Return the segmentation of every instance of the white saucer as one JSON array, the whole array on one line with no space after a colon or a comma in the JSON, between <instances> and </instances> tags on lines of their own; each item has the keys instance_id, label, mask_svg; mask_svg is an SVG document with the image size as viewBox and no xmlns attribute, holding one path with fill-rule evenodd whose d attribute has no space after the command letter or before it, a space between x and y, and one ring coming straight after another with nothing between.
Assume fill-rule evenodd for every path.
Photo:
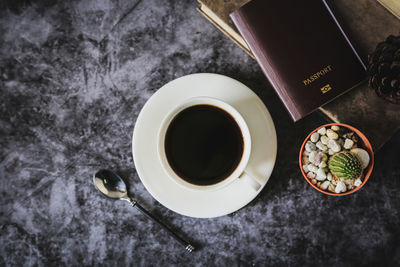
<instances>
[{"instance_id":1,"label":"white saucer","mask_svg":"<svg viewBox=\"0 0 400 267\"><path fill-rule=\"evenodd\" d=\"M151 195L164 206L180 214L193 217L206 218L221 216L231 213L243 207L256 197L266 184L272 172L275 163L277 148L277 139L274 124L268 110L256 94L243 84L231 78L216 74L201 73L184 76L168 83L158 90L145 104L138 117L133 134L132 151L136 169L142 182ZM159 128L164 117L170 110L187 99L197 96L210 96L226 102L236 108L245 120L249 128L252 141L251 153L246 172L259 181L262 186L257 192L245 181L238 179L225 187L212 192L194 191L180 186L167 176L159 161L157 151L157 136Z\"/></svg>"}]
</instances>

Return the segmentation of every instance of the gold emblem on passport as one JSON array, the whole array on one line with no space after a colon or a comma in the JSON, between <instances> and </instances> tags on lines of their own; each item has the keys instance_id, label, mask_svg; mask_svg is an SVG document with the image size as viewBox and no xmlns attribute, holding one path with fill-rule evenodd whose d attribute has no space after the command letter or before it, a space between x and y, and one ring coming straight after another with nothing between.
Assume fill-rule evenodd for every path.
<instances>
[{"instance_id":1,"label":"gold emblem on passport","mask_svg":"<svg viewBox=\"0 0 400 267\"><path fill-rule=\"evenodd\" d=\"M321 88L321 91L323 94L331 90L333 88L329 85L331 84L328 84L324 86Z\"/></svg>"}]
</instances>

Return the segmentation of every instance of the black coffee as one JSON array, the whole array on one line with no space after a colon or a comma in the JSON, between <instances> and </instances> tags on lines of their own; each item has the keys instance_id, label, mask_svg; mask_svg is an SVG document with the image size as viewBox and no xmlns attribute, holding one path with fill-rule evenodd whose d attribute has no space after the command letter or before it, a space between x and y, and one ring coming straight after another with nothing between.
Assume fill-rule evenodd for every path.
<instances>
[{"instance_id":1,"label":"black coffee","mask_svg":"<svg viewBox=\"0 0 400 267\"><path fill-rule=\"evenodd\" d=\"M168 127L165 139L165 149L167 158L170 165L177 175L188 182L198 185L211 185L219 182L225 179L234 171L241 159L243 152L243 138L240 128L230 114L219 108L211 105L195 105L184 110L177 114Z\"/></svg>"}]
</instances>

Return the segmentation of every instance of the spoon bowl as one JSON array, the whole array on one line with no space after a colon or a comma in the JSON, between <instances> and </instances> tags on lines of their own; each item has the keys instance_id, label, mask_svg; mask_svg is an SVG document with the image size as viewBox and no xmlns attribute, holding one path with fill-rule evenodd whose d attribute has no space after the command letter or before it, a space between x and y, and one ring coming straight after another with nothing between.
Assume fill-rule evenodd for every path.
<instances>
[{"instance_id":1,"label":"spoon bowl","mask_svg":"<svg viewBox=\"0 0 400 267\"><path fill-rule=\"evenodd\" d=\"M108 197L113 198L123 199L127 199L128 198L127 189L126 185L120 176L113 172L108 170L99 170L99 171L95 173L93 177L93 181L98 190Z\"/></svg>"}]
</instances>

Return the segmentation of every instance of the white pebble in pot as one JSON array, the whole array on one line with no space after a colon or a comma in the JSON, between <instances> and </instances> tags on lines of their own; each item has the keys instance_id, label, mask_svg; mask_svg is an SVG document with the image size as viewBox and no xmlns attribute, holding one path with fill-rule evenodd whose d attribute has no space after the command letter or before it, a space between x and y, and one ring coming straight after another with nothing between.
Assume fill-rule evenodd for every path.
<instances>
[{"instance_id":1,"label":"white pebble in pot","mask_svg":"<svg viewBox=\"0 0 400 267\"><path fill-rule=\"evenodd\" d=\"M326 128L324 127L322 128L320 128L317 132L321 135L325 135L326 133Z\"/></svg>"},{"instance_id":2,"label":"white pebble in pot","mask_svg":"<svg viewBox=\"0 0 400 267\"><path fill-rule=\"evenodd\" d=\"M341 150L341 148L339 144L334 140L330 140L328 144L328 146L332 151L336 153L336 152L340 152Z\"/></svg>"},{"instance_id":3,"label":"white pebble in pot","mask_svg":"<svg viewBox=\"0 0 400 267\"><path fill-rule=\"evenodd\" d=\"M319 165L321 162L322 160L323 162L324 154L322 152L318 152L315 157L314 162L315 165Z\"/></svg>"},{"instance_id":4,"label":"white pebble in pot","mask_svg":"<svg viewBox=\"0 0 400 267\"><path fill-rule=\"evenodd\" d=\"M355 180L354 185L355 186L357 187L361 185L362 183L361 179L359 178Z\"/></svg>"},{"instance_id":5,"label":"white pebble in pot","mask_svg":"<svg viewBox=\"0 0 400 267\"><path fill-rule=\"evenodd\" d=\"M321 189L326 190L330 184L330 182L328 181L326 181L321 184Z\"/></svg>"},{"instance_id":6,"label":"white pebble in pot","mask_svg":"<svg viewBox=\"0 0 400 267\"><path fill-rule=\"evenodd\" d=\"M353 140L349 139L345 139L344 145L342 146L346 149L348 149L352 148L353 144L354 144Z\"/></svg>"},{"instance_id":7,"label":"white pebble in pot","mask_svg":"<svg viewBox=\"0 0 400 267\"><path fill-rule=\"evenodd\" d=\"M320 168L320 169L317 170L316 175L317 175L316 178L317 180L322 181L326 179L326 175L324 170Z\"/></svg>"},{"instance_id":8,"label":"white pebble in pot","mask_svg":"<svg viewBox=\"0 0 400 267\"><path fill-rule=\"evenodd\" d=\"M339 126L335 125L331 126L331 129L334 131L338 131L340 129Z\"/></svg>"},{"instance_id":9,"label":"white pebble in pot","mask_svg":"<svg viewBox=\"0 0 400 267\"><path fill-rule=\"evenodd\" d=\"M318 171L318 167L312 164L309 164L307 167L309 171L314 172L314 173Z\"/></svg>"},{"instance_id":10,"label":"white pebble in pot","mask_svg":"<svg viewBox=\"0 0 400 267\"><path fill-rule=\"evenodd\" d=\"M370 161L370 157L367 151L363 149L359 148L355 148L350 150L350 152L351 152L356 155L356 156L360 161L363 169L364 169L368 166Z\"/></svg>"},{"instance_id":11,"label":"white pebble in pot","mask_svg":"<svg viewBox=\"0 0 400 267\"><path fill-rule=\"evenodd\" d=\"M324 151L328 150L327 146L324 145L324 143L323 145L321 141L319 141L316 143L316 147L322 151Z\"/></svg>"},{"instance_id":12,"label":"white pebble in pot","mask_svg":"<svg viewBox=\"0 0 400 267\"><path fill-rule=\"evenodd\" d=\"M331 184L330 184L328 188L329 191L333 193L335 192L335 185Z\"/></svg>"},{"instance_id":13,"label":"white pebble in pot","mask_svg":"<svg viewBox=\"0 0 400 267\"><path fill-rule=\"evenodd\" d=\"M316 173L311 172L310 171L307 175L308 178L313 179L314 179L316 175L314 174Z\"/></svg>"},{"instance_id":14,"label":"white pebble in pot","mask_svg":"<svg viewBox=\"0 0 400 267\"><path fill-rule=\"evenodd\" d=\"M315 158L318 152L317 151L313 151L309 154L308 158L310 162L314 164Z\"/></svg>"},{"instance_id":15,"label":"white pebble in pot","mask_svg":"<svg viewBox=\"0 0 400 267\"><path fill-rule=\"evenodd\" d=\"M314 143L316 143L319 139L319 133L317 132L315 132L311 135L310 140Z\"/></svg>"},{"instance_id":16,"label":"white pebble in pot","mask_svg":"<svg viewBox=\"0 0 400 267\"><path fill-rule=\"evenodd\" d=\"M327 165L325 161L322 161L318 166L319 168L323 168L327 167Z\"/></svg>"},{"instance_id":17,"label":"white pebble in pot","mask_svg":"<svg viewBox=\"0 0 400 267\"><path fill-rule=\"evenodd\" d=\"M339 180L336 186L335 191L336 193L340 193L348 191L347 190L346 184L344 182L340 181Z\"/></svg>"},{"instance_id":18,"label":"white pebble in pot","mask_svg":"<svg viewBox=\"0 0 400 267\"><path fill-rule=\"evenodd\" d=\"M316 150L316 145L313 143L309 141L308 141L305 146L305 148L307 152L311 152Z\"/></svg>"},{"instance_id":19,"label":"white pebble in pot","mask_svg":"<svg viewBox=\"0 0 400 267\"><path fill-rule=\"evenodd\" d=\"M320 140L322 144L327 145L330 139L326 136L321 136Z\"/></svg>"},{"instance_id":20,"label":"white pebble in pot","mask_svg":"<svg viewBox=\"0 0 400 267\"><path fill-rule=\"evenodd\" d=\"M308 173L309 172L308 165L306 164L302 166L305 173Z\"/></svg>"},{"instance_id":21,"label":"white pebble in pot","mask_svg":"<svg viewBox=\"0 0 400 267\"><path fill-rule=\"evenodd\" d=\"M339 138L339 136L336 132L331 129L328 129L326 135L327 135L329 139L331 139L335 140Z\"/></svg>"}]
</instances>

